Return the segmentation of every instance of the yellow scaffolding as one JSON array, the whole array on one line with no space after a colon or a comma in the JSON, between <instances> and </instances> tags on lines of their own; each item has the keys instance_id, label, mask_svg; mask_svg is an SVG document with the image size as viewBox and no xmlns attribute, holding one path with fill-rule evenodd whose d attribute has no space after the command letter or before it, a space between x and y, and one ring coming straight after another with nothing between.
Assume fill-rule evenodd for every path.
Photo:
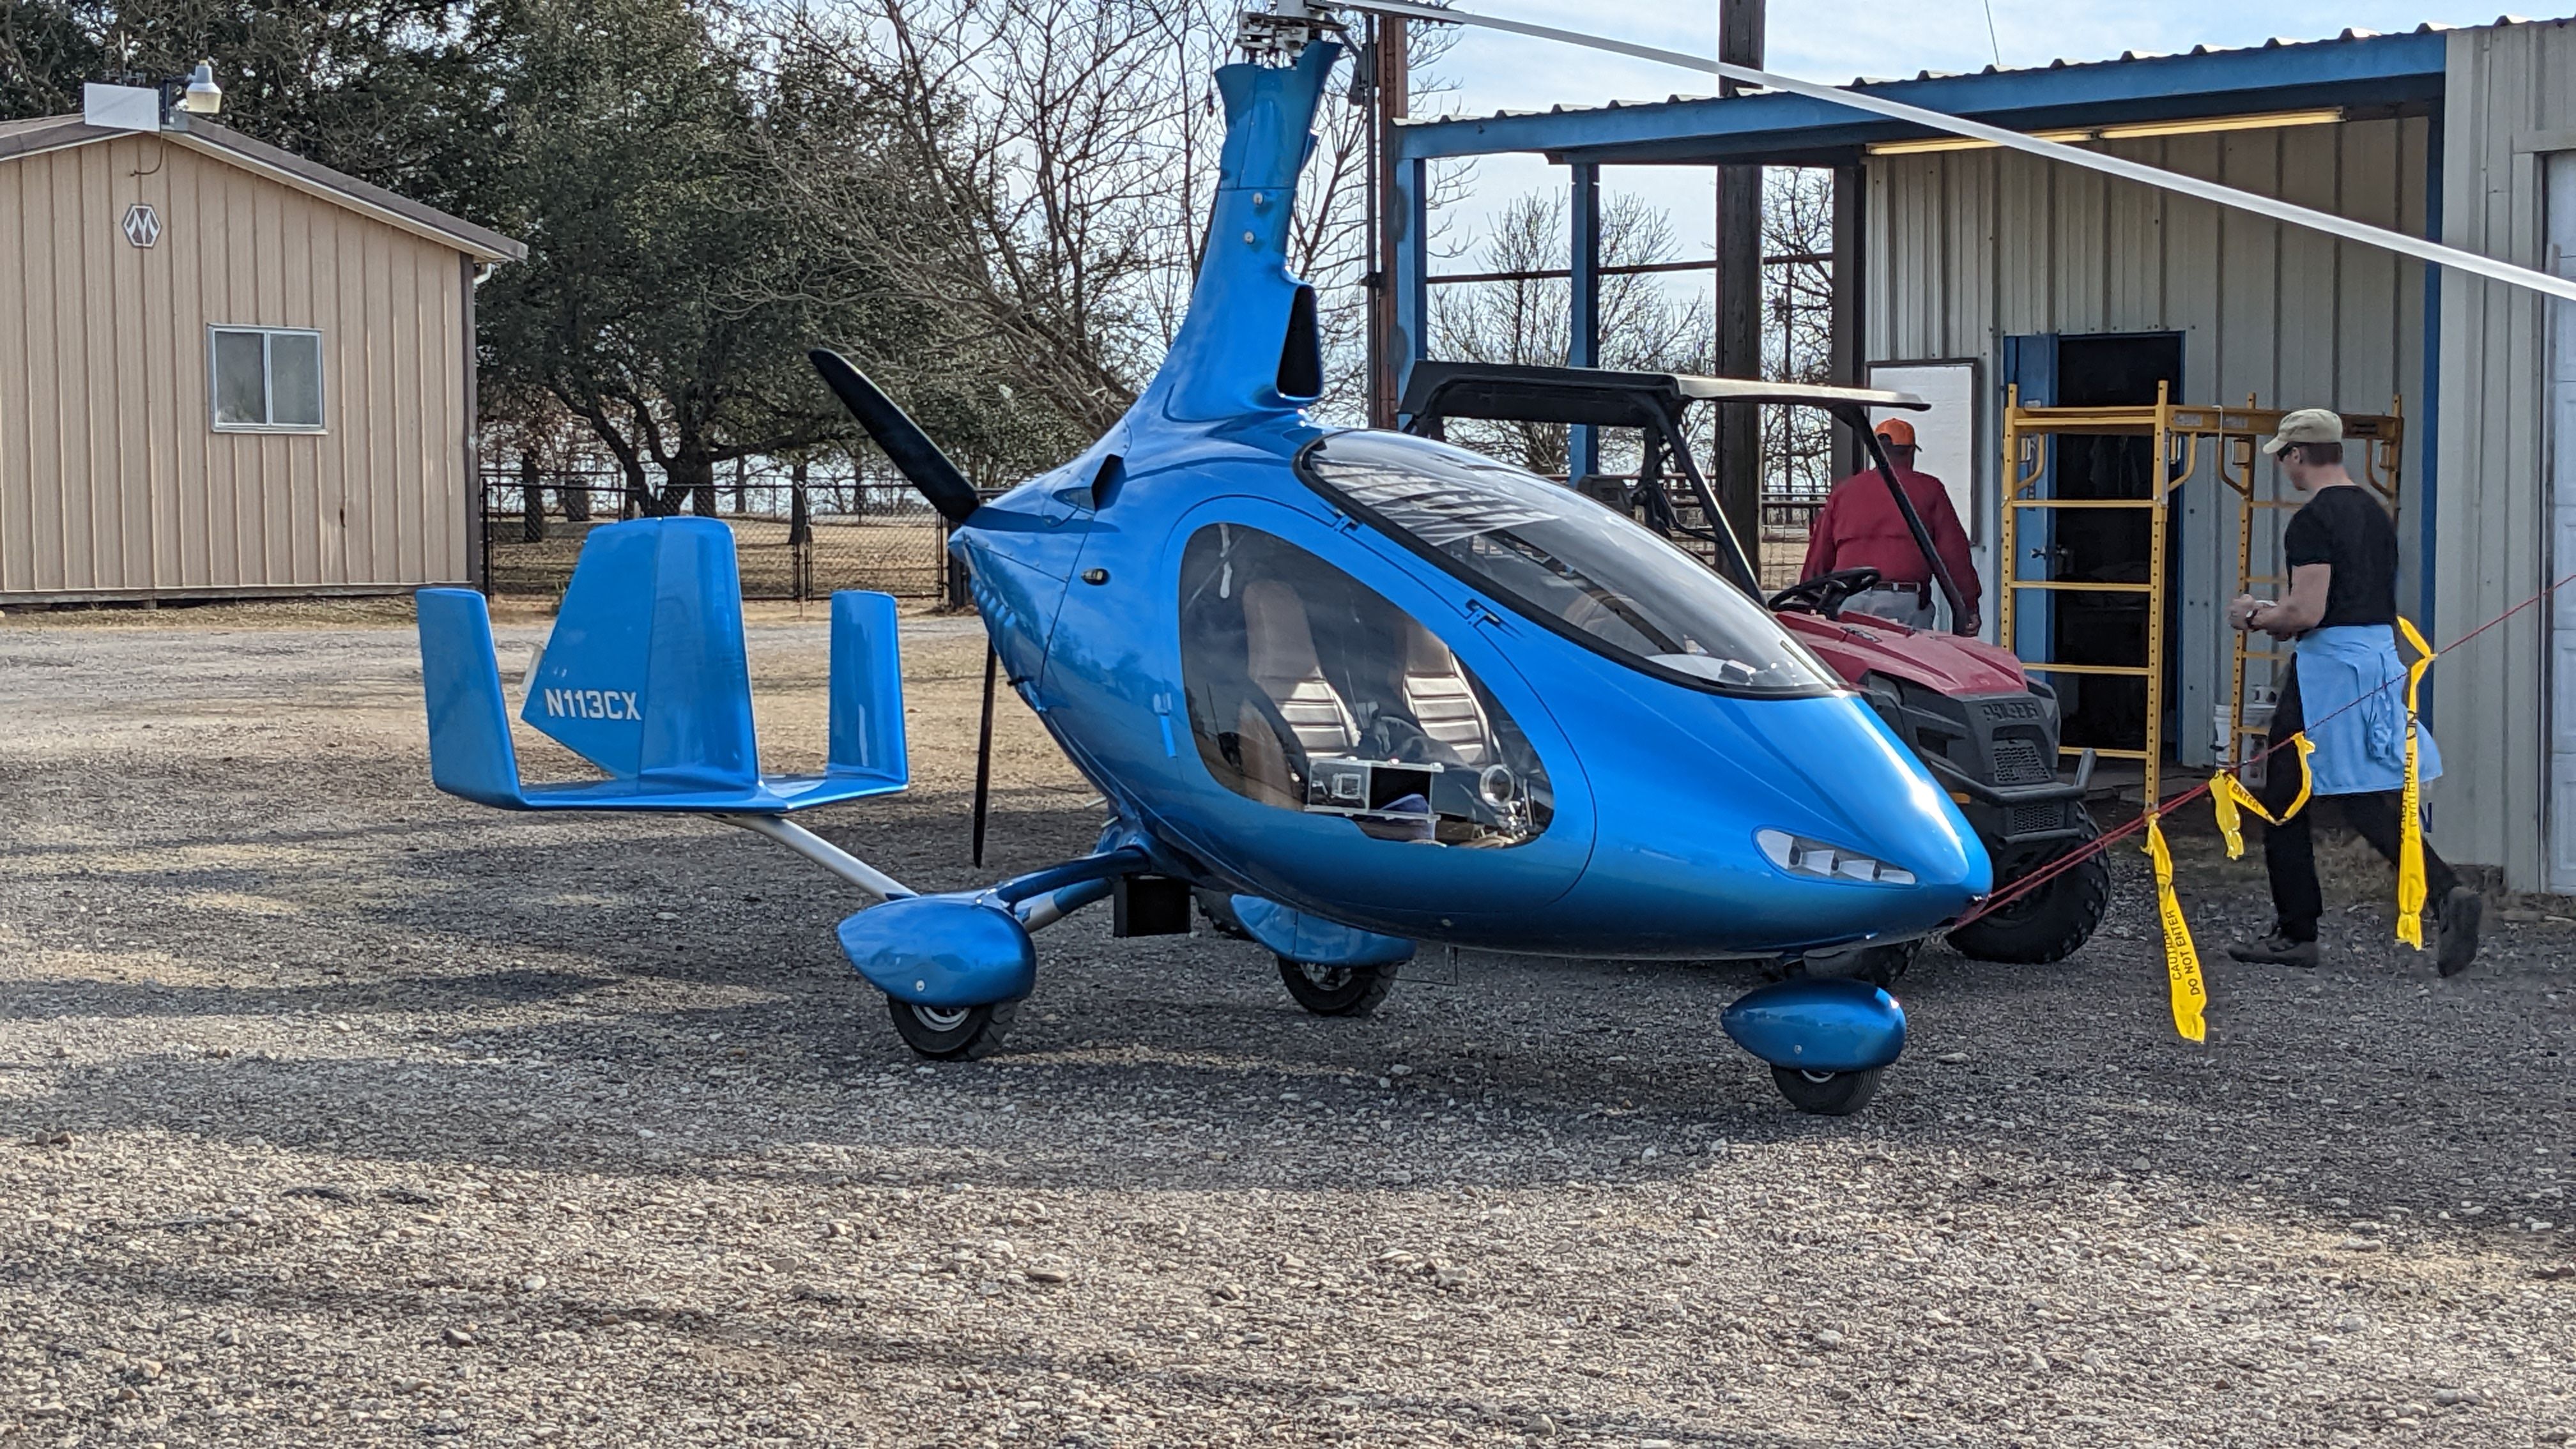
<instances>
[{"instance_id":1,"label":"yellow scaffolding","mask_svg":"<svg viewBox=\"0 0 2576 1449\"><path fill-rule=\"evenodd\" d=\"M2067 664L2023 656L2025 667L2041 673L2142 678L2147 694L2144 749L2097 748L2096 756L2141 761L2146 803L2161 799L2170 497L2199 470L2205 442L2218 479L2238 495L2237 594L2259 585L2285 585L2284 576L2253 574L2254 521L2258 511L2297 506L2299 499L2257 494L2254 478L2257 447L2275 433L2286 410L2257 408L2251 395L2243 409L2173 404L2160 382L2155 404L2105 407L2023 407L2017 386L2008 388L2002 433L2004 492L2000 523L2000 640L2019 654L2015 607L2022 592L2146 595L2146 659L2140 664ZM2093 510L2139 510L2149 518L2148 581L2140 583L2021 577L2019 519L2024 510ZM2147 498L2063 499L2046 496L2050 438L2077 436L2150 437L2154 466ZM2358 451L2358 479L2396 511L2403 430L2400 399L2382 416L2344 415L2348 464ZM2264 733L2244 723L2248 665L2263 662L2270 680L2277 680L2287 651L2252 648L2249 636L2232 630L2233 642L2227 764L2244 758L2243 740ZM2083 747L2062 745L2062 754L2079 755Z\"/></svg>"}]
</instances>

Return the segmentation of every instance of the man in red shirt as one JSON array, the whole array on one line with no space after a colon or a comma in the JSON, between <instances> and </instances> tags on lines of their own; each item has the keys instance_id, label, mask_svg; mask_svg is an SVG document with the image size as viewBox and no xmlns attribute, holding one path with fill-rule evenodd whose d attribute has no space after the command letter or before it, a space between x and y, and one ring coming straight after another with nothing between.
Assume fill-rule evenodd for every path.
<instances>
[{"instance_id":1,"label":"man in red shirt","mask_svg":"<svg viewBox=\"0 0 2576 1449\"><path fill-rule=\"evenodd\" d=\"M1879 586L1851 596L1842 607L1920 629L1933 626L1939 589L1930 568L1883 480L1873 465L1838 482L1814 520L1802 577L1811 579L1836 570L1869 567L1880 571ZM1960 633L1978 630L1981 587L1965 536L1941 479L1915 470L1916 436L1910 422L1890 418L1875 429L1887 456L1961 596Z\"/></svg>"}]
</instances>

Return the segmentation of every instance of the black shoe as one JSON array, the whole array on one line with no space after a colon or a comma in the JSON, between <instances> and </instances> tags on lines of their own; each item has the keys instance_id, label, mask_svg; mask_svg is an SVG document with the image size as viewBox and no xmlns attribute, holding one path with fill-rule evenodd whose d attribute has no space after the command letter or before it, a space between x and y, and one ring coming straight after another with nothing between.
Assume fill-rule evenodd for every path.
<instances>
[{"instance_id":1,"label":"black shoe","mask_svg":"<svg viewBox=\"0 0 2576 1449\"><path fill-rule=\"evenodd\" d=\"M2454 976L2465 970L2473 963L2478 947L2483 914L2483 898L2476 890L2462 885L2449 891L2441 904L2436 951L2437 970L2442 977Z\"/></svg>"},{"instance_id":2,"label":"black shoe","mask_svg":"<svg viewBox=\"0 0 2576 1449\"><path fill-rule=\"evenodd\" d=\"M2313 970L2319 963L2320 949L2316 941L2294 941L2277 931L2260 941L2236 943L2228 948L2229 955L2240 962L2282 964Z\"/></svg>"}]
</instances>

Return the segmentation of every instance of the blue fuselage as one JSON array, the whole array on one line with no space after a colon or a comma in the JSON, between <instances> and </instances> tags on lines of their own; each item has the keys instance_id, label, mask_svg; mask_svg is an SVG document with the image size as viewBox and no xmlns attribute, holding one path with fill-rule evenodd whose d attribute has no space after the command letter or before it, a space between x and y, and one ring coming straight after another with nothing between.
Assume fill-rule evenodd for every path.
<instances>
[{"instance_id":1,"label":"blue fuselage","mask_svg":"<svg viewBox=\"0 0 2576 1449\"><path fill-rule=\"evenodd\" d=\"M1158 426L1149 447L1114 458L1110 444L983 507L953 537L1010 680L1075 764L1112 804L1124 829L1171 873L1388 935L1482 948L1610 957L1690 957L1787 952L1923 934L1957 915L1991 886L1989 859L1952 803L1863 702L1847 692L1777 700L1726 696L1656 677L1540 626L1345 513L1297 477L1290 460L1319 430L1285 418L1204 429ZM1458 849L1373 837L1347 816L1283 808L1221 785L1191 743L1177 610L1186 542L1216 524L1264 533L1326 561L1416 621L1447 647L1526 736L1553 787L1553 820L1535 837L1506 849ZM1798 876L1766 859L1755 833L1767 830L1834 842L1912 874L1908 884Z\"/></svg>"},{"instance_id":2,"label":"blue fuselage","mask_svg":"<svg viewBox=\"0 0 2576 1449\"><path fill-rule=\"evenodd\" d=\"M1730 613L1756 633L1776 632L1768 616L1705 573L1631 522L1521 474L1518 513L1542 520L1563 504L1614 565L1662 550L1656 588L1606 587L1542 542L1484 529L1470 478L1429 503L1452 513L1399 539L1298 473L1299 452L1325 435L1302 419L1322 387L1312 293L1286 267L1297 179L1313 145L1309 127L1337 50L1317 43L1288 66L1230 65L1216 75L1228 122L1207 242L1187 316L1156 376L1120 423L1079 459L975 510L953 533L990 634L1015 688L1116 813L1110 834L1152 853L1160 871L1391 937L1508 950L1619 957L1786 952L1929 932L1989 890L1991 864L1956 808L1869 709L1817 667L1799 698L1720 693L1671 676L1718 664L1703 648ZM1362 760L1448 759L1426 792L1441 823L1408 832L1318 806L1317 761L1344 783ZM1548 615L1438 551L1435 535L1501 545L1526 585L1557 594L1564 611ZM1304 573L1247 585L1231 549L1255 534L1262 557L1303 560ZM1681 605L1677 629L1646 618L1615 647L1616 615L1657 592ZM1777 865L1756 838L1824 841L1825 873ZM1385 681L1419 666L1435 671L1429 701ZM1233 649L1232 678L1212 680L1210 636ZM1791 645L1790 674L1814 664ZM1209 534L1227 562L1209 571Z\"/></svg>"}]
</instances>

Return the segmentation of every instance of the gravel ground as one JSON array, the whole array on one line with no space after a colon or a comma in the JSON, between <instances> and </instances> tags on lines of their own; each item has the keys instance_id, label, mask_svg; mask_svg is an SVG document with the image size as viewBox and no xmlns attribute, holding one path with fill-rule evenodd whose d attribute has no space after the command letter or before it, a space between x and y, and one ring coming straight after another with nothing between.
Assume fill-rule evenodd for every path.
<instances>
[{"instance_id":1,"label":"gravel ground","mask_svg":"<svg viewBox=\"0 0 2576 1449\"><path fill-rule=\"evenodd\" d=\"M0 1440L54 1445L474 1443L1912 1445L2559 1443L2576 1427L2576 1211L2570 1208L2570 922L2522 911L2474 973L2448 983L2386 943L2385 871L2351 870L2316 974L2212 963L2211 1043L2194 1050L2171 1036L2141 857L2123 848L2111 928L2064 967L2014 970L1929 951L1903 984L1915 1048L1859 1118L1799 1117L1716 1026L1752 968L1428 956L1371 1021L1302 1016L1257 948L1208 936L1113 942L1096 911L1042 937L1042 981L1004 1055L974 1065L918 1065L831 942L848 894L773 846L710 824L505 817L427 788L412 640L392 606L10 617L0 635ZM959 620L910 623L915 792L827 814L825 831L917 886L970 884L964 815L980 637ZM1026 869L1085 846L1095 809L1024 713L1007 705L993 868ZM773 610L751 630L774 766L811 765L822 740L823 624ZM2184 836L2185 895L2208 955L2263 914L2257 873ZM538 637L525 618L503 621L505 652ZM526 737L531 774L564 763Z\"/></svg>"}]
</instances>

